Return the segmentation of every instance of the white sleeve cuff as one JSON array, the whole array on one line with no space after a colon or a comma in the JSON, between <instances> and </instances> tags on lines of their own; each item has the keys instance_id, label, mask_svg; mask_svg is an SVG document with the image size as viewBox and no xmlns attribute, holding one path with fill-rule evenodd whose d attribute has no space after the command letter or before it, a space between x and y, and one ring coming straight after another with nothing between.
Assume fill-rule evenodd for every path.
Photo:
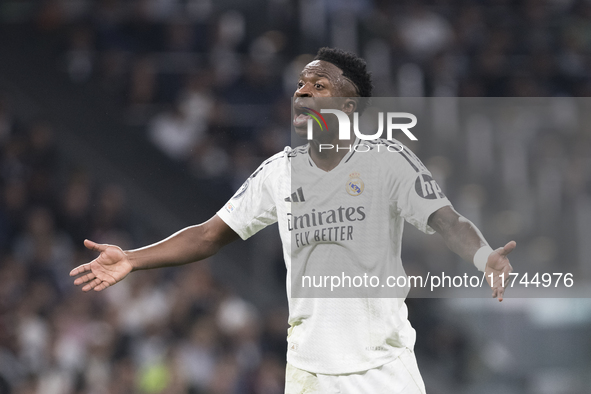
<instances>
[{"instance_id":1,"label":"white sleeve cuff","mask_svg":"<svg viewBox=\"0 0 591 394\"><path fill-rule=\"evenodd\" d=\"M493 249L488 245L486 245L482 247L475 253L473 260L474 264L480 272L485 272L485 268L487 263L488 258L493 251Z\"/></svg>"}]
</instances>

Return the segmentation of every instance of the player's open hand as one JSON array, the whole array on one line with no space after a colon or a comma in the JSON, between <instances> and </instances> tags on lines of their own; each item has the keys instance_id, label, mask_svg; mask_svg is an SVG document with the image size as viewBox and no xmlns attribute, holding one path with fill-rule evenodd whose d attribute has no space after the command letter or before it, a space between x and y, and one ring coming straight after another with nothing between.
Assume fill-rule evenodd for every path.
<instances>
[{"instance_id":1,"label":"player's open hand","mask_svg":"<svg viewBox=\"0 0 591 394\"><path fill-rule=\"evenodd\" d=\"M86 292L91 290L100 291L122 280L132 271L133 267L126 255L120 247L112 245L102 244L98 244L89 240L84 240L84 245L88 249L100 252L100 255L89 263L81 265L71 271L69 276L75 276L84 274L75 279L74 284L77 285L85 284L82 290Z\"/></svg>"},{"instance_id":2,"label":"player's open hand","mask_svg":"<svg viewBox=\"0 0 591 394\"><path fill-rule=\"evenodd\" d=\"M492 296L502 302L505 289L509 282L509 275L513 270L508 258L506 256L516 248L516 241L511 241L503 247L496 249L489 255L486 266L485 271L486 278L493 291ZM491 273L492 275L492 284L491 281Z\"/></svg>"}]
</instances>

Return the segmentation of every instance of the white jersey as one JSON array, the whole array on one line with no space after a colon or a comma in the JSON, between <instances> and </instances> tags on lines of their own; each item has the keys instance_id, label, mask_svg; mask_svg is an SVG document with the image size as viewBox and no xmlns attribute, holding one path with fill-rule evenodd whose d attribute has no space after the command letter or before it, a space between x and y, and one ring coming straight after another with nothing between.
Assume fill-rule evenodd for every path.
<instances>
[{"instance_id":1,"label":"white jersey","mask_svg":"<svg viewBox=\"0 0 591 394\"><path fill-rule=\"evenodd\" d=\"M427 234L435 232L427 224L430 215L442 206L451 205L420 160L405 147L401 152L385 149L393 143L386 140L356 142L359 151L352 150L345 155L337 167L328 172L319 169L308 154L308 145L293 149L288 147L264 162L217 214L244 240L270 224L278 222L287 271L287 290L289 305L289 321L287 362L300 369L321 374L342 374L368 370L392 361L406 348L414 348L415 333L407 318L407 309L403 298L376 296L373 288L355 288L353 293L344 292L334 297L330 286L321 289L302 286L304 274L313 277L328 273L352 277L363 272L376 273L382 280L386 274L404 275L400 254L404 219Z\"/></svg>"}]
</instances>

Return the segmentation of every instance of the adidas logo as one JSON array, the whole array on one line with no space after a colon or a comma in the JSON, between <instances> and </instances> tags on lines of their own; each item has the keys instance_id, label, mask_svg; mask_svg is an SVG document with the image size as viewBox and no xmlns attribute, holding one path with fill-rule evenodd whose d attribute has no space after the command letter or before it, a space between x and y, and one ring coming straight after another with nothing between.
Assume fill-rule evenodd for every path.
<instances>
[{"instance_id":1,"label":"adidas logo","mask_svg":"<svg viewBox=\"0 0 591 394\"><path fill-rule=\"evenodd\" d=\"M292 193L290 197L286 197L285 200L287 202L304 202L305 200L303 192L302 187L297 188L297 192Z\"/></svg>"}]
</instances>

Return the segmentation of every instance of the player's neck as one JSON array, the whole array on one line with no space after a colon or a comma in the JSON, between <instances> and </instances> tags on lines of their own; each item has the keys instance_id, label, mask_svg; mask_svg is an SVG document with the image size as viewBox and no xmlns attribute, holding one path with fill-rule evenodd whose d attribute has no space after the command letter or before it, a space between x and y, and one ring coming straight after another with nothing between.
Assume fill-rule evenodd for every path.
<instances>
[{"instance_id":1,"label":"player's neck","mask_svg":"<svg viewBox=\"0 0 591 394\"><path fill-rule=\"evenodd\" d=\"M315 139L310 141L309 155L318 168L327 172L332 170L340 163L344 156L348 154L351 150L355 140L355 138L348 140L339 140L337 137L328 141L319 141Z\"/></svg>"}]
</instances>

